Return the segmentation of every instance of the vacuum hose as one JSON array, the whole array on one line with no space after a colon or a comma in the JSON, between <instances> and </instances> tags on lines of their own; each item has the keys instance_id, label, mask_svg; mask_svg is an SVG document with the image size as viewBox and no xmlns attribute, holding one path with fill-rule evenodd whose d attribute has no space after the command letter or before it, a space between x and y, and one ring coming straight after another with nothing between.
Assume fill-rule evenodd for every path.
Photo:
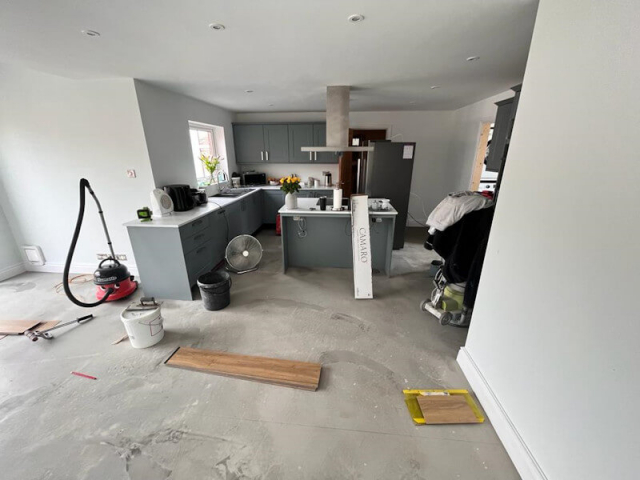
<instances>
[{"instance_id":1,"label":"vacuum hose","mask_svg":"<svg viewBox=\"0 0 640 480\"><path fill-rule=\"evenodd\" d=\"M84 215L85 203L85 189L87 189L94 199L99 211L109 246L113 257L115 258L103 214L102 208L87 179L82 178L80 181L80 207L73 237L67 256L63 274L63 287L66 295L73 303L81 307L91 308L104 303L115 290L114 288L109 288L103 298L94 303L84 303L73 296L69 287L69 273L73 255L76 247L77 242L81 229Z\"/></svg>"}]
</instances>

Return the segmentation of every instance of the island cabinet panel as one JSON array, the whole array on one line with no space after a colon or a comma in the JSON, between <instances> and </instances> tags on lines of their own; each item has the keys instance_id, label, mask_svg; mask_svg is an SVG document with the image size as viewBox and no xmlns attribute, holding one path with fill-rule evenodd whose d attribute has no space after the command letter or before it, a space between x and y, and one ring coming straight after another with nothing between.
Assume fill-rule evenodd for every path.
<instances>
[{"instance_id":1,"label":"island cabinet panel","mask_svg":"<svg viewBox=\"0 0 640 480\"><path fill-rule=\"evenodd\" d=\"M353 268L353 259L351 235L351 216L337 215L330 212L324 213L305 214L302 212L293 214L281 214L282 230L283 262L283 268L285 272L292 267L317 268L329 267L338 268ZM370 236L371 240L372 266L375 271L390 275L395 221L395 216L383 216L377 217L371 214ZM304 223L300 223L299 219L304 218ZM299 235L302 230L305 235Z\"/></svg>"},{"instance_id":2,"label":"island cabinet panel","mask_svg":"<svg viewBox=\"0 0 640 480\"><path fill-rule=\"evenodd\" d=\"M284 205L285 199L285 194L280 190L263 190L263 214L262 221L263 223L272 225L276 223L276 219L279 210Z\"/></svg>"}]
</instances>

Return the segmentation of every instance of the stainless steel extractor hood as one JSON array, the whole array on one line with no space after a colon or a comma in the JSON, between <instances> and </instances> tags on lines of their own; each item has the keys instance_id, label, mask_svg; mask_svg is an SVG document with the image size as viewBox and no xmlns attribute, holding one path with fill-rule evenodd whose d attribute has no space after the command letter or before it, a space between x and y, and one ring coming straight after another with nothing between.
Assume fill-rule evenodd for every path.
<instances>
[{"instance_id":1,"label":"stainless steel extractor hood","mask_svg":"<svg viewBox=\"0 0 640 480\"><path fill-rule=\"evenodd\" d=\"M301 147L301 151L306 152L366 152L373 151L373 147L356 147L348 145L349 115L349 100L350 86L327 86L326 113L326 146L317 146Z\"/></svg>"}]
</instances>

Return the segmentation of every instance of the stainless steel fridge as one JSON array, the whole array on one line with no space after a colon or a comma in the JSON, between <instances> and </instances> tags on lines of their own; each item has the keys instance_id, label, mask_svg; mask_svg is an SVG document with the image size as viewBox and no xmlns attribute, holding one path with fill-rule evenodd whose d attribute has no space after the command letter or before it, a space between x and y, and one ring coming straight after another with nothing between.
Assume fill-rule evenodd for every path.
<instances>
[{"instance_id":1,"label":"stainless steel fridge","mask_svg":"<svg viewBox=\"0 0 640 480\"><path fill-rule=\"evenodd\" d=\"M403 249L411 188L413 166L416 144L412 142L375 141L369 144L374 147L373 152L368 152L359 159L358 178L358 193L364 193L373 198L386 198L390 199L391 204L398 212L395 225L393 249Z\"/></svg>"}]
</instances>

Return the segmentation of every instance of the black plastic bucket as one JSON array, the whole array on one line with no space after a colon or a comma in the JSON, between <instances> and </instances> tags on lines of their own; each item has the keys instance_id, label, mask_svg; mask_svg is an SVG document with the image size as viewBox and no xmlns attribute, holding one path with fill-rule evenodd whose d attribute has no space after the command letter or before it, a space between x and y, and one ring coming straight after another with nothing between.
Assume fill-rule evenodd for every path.
<instances>
[{"instance_id":1,"label":"black plastic bucket","mask_svg":"<svg viewBox=\"0 0 640 480\"><path fill-rule=\"evenodd\" d=\"M232 282L229 274L223 270L211 272L199 276L197 281L201 294L205 309L210 311L214 311L223 309L230 304L230 290Z\"/></svg>"}]
</instances>

